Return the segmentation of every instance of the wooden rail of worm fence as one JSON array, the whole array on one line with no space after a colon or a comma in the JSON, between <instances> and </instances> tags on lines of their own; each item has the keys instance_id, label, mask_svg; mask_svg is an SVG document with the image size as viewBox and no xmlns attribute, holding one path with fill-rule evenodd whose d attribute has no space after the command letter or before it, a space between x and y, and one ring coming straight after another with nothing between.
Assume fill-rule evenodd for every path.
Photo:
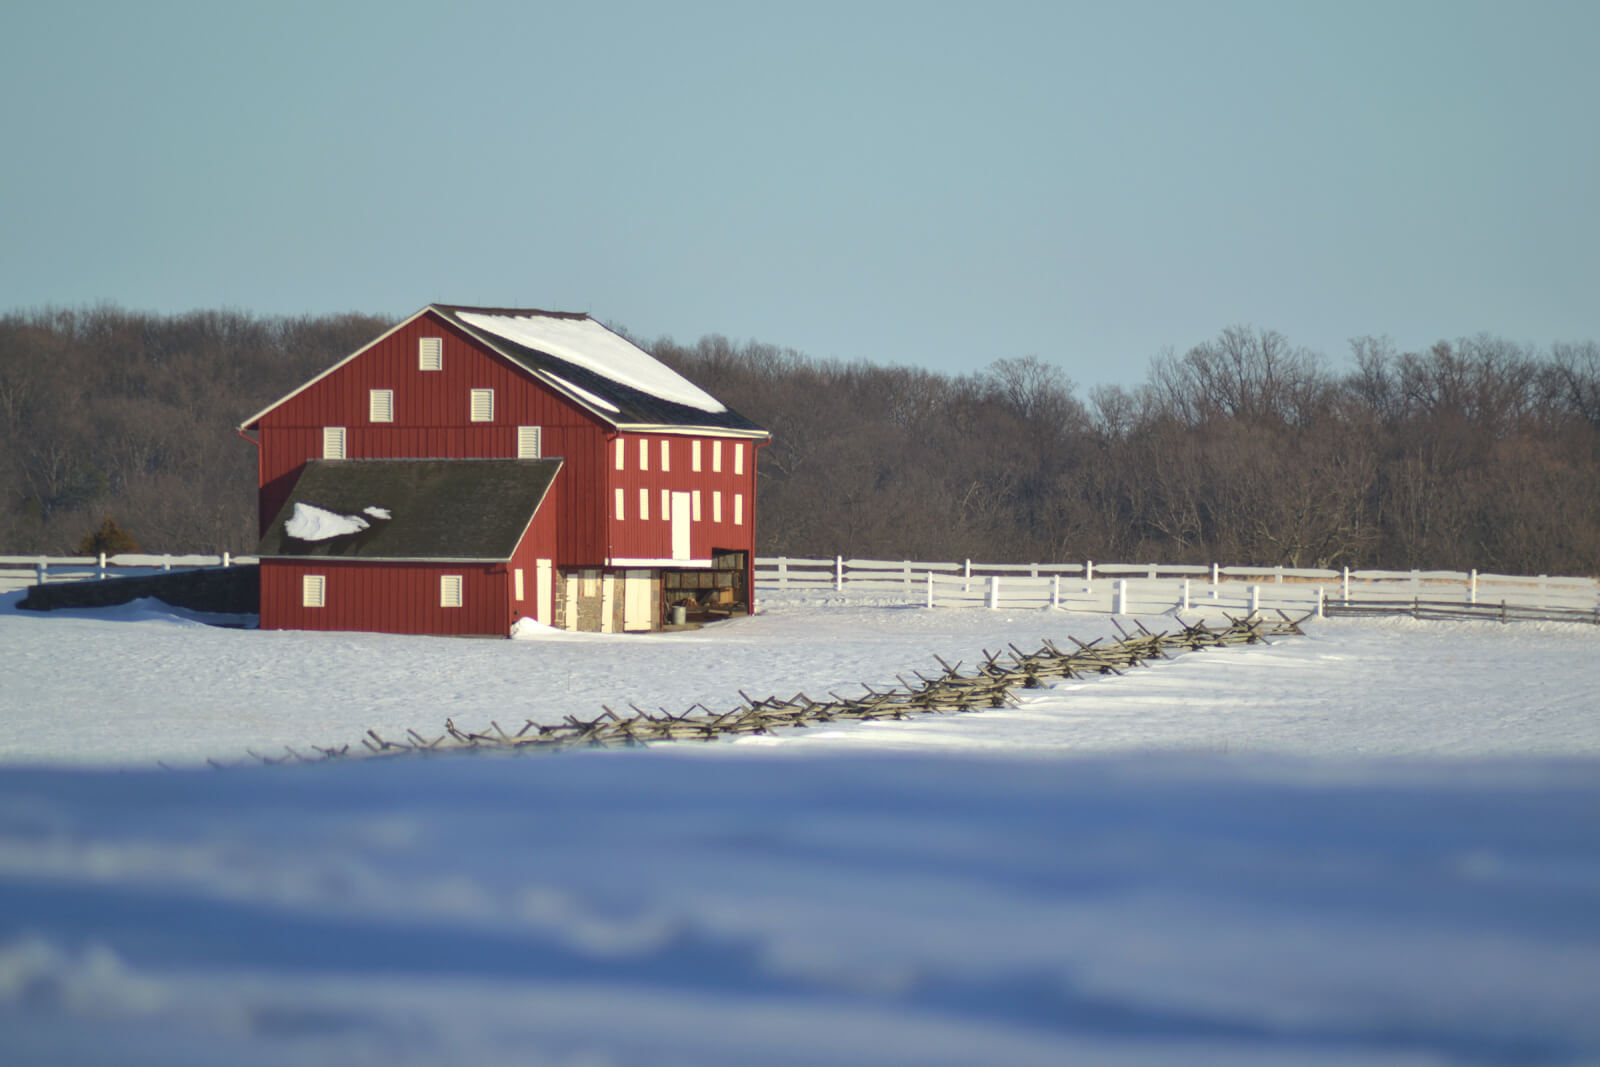
<instances>
[{"instance_id":1,"label":"wooden rail of worm fence","mask_svg":"<svg viewBox=\"0 0 1600 1067\"><path fill-rule=\"evenodd\" d=\"M1181 652L1267 642L1268 637L1302 633L1300 626L1310 615L1293 618L1280 610L1273 621L1255 613L1217 626L1179 623L1177 630L1153 632L1134 620L1133 632L1113 621L1123 639L1109 643L1068 638L1069 649L1045 639L1037 650L1027 653L1013 645L995 653L984 651L982 661L969 673L935 655L939 672L897 676L898 686L875 688L863 683L863 696L843 697L829 691L827 700L814 700L802 692L790 698L753 698L741 691L742 704L721 713L698 703L679 715L662 709L652 713L631 704L627 716L603 706L601 715L587 721L568 715L562 723L538 723L530 719L512 733L492 721L486 730L464 730L447 718L443 732L430 738L408 729L404 738L384 737L369 729L360 747L315 748L315 756L288 748L282 757L249 752L260 763L316 762L349 757L411 755L480 749L522 751L688 740L705 741L833 722L905 719L917 714L974 711L1017 703L1013 689L1039 687L1047 682L1096 674L1116 674Z\"/></svg>"}]
</instances>

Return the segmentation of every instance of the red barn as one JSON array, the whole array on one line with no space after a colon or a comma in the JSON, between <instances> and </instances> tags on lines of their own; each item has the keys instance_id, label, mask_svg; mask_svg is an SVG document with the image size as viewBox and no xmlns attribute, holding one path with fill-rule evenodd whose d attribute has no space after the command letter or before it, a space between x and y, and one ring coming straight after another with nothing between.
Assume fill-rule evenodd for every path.
<instances>
[{"instance_id":1,"label":"red barn","mask_svg":"<svg viewBox=\"0 0 1600 1067\"><path fill-rule=\"evenodd\" d=\"M258 445L263 627L504 634L523 616L562 628L604 631L658 629L677 603L696 613L748 610L753 603L756 450L769 434L623 338L583 314L431 305L241 424L241 433Z\"/></svg>"}]
</instances>

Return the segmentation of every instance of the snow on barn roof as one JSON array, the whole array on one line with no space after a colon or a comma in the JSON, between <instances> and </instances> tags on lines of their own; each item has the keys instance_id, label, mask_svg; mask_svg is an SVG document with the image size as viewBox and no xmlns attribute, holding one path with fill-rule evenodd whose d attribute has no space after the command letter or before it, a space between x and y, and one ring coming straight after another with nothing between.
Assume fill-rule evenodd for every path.
<instances>
[{"instance_id":1,"label":"snow on barn roof","mask_svg":"<svg viewBox=\"0 0 1600 1067\"><path fill-rule=\"evenodd\" d=\"M661 427L696 426L766 436L766 432L640 348L583 313L553 312L531 309L488 308L434 304L431 309L613 425Z\"/></svg>"},{"instance_id":2,"label":"snow on barn roof","mask_svg":"<svg viewBox=\"0 0 1600 1067\"><path fill-rule=\"evenodd\" d=\"M322 557L371 560L501 561L509 559L562 465L561 459L430 459L312 460L261 541L257 555L268 558Z\"/></svg>"},{"instance_id":3,"label":"snow on barn roof","mask_svg":"<svg viewBox=\"0 0 1600 1067\"><path fill-rule=\"evenodd\" d=\"M769 433L632 343L583 313L433 304L412 315L381 336L243 421L240 430L254 429L263 417L420 317L433 314L517 366L542 383L617 429L676 432L708 431L729 436L766 439Z\"/></svg>"}]
</instances>

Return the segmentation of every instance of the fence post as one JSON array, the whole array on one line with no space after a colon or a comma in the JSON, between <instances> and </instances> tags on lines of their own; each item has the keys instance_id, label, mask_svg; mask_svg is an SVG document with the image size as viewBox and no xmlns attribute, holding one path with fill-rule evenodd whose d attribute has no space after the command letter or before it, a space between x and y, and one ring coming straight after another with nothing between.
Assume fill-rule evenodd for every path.
<instances>
[{"instance_id":1,"label":"fence post","mask_svg":"<svg viewBox=\"0 0 1600 1067\"><path fill-rule=\"evenodd\" d=\"M1154 580L1157 576L1157 566L1153 563L1148 565L1147 579Z\"/></svg>"},{"instance_id":2,"label":"fence post","mask_svg":"<svg viewBox=\"0 0 1600 1067\"><path fill-rule=\"evenodd\" d=\"M165 571L171 571L171 558L169 554L163 554L163 564L162 569Z\"/></svg>"},{"instance_id":3,"label":"fence post","mask_svg":"<svg viewBox=\"0 0 1600 1067\"><path fill-rule=\"evenodd\" d=\"M835 588L836 592L842 592L844 581L844 571L843 567L842 556L836 556L835 565Z\"/></svg>"},{"instance_id":4,"label":"fence post","mask_svg":"<svg viewBox=\"0 0 1600 1067\"><path fill-rule=\"evenodd\" d=\"M1056 609L1060 609L1061 577L1059 573L1054 576L1052 596L1052 608Z\"/></svg>"},{"instance_id":5,"label":"fence post","mask_svg":"<svg viewBox=\"0 0 1600 1067\"><path fill-rule=\"evenodd\" d=\"M1190 579L1186 578L1183 581L1183 585L1181 610L1186 613L1190 611L1191 605L1191 595Z\"/></svg>"},{"instance_id":6,"label":"fence post","mask_svg":"<svg viewBox=\"0 0 1600 1067\"><path fill-rule=\"evenodd\" d=\"M1317 586L1316 613L1316 618L1325 618L1325 591L1323 586Z\"/></svg>"},{"instance_id":7,"label":"fence post","mask_svg":"<svg viewBox=\"0 0 1600 1067\"><path fill-rule=\"evenodd\" d=\"M1214 602L1220 598L1220 565L1214 562L1211 569L1211 598Z\"/></svg>"},{"instance_id":8,"label":"fence post","mask_svg":"<svg viewBox=\"0 0 1600 1067\"><path fill-rule=\"evenodd\" d=\"M997 575L991 575L989 579L989 608L996 611L999 607L999 591L1000 577Z\"/></svg>"},{"instance_id":9,"label":"fence post","mask_svg":"<svg viewBox=\"0 0 1600 1067\"><path fill-rule=\"evenodd\" d=\"M227 568L231 566L231 553L225 550L222 554L222 562L221 564L223 568Z\"/></svg>"},{"instance_id":10,"label":"fence post","mask_svg":"<svg viewBox=\"0 0 1600 1067\"><path fill-rule=\"evenodd\" d=\"M1476 606L1477 600L1478 571L1475 568L1470 571L1468 587L1468 603Z\"/></svg>"},{"instance_id":11,"label":"fence post","mask_svg":"<svg viewBox=\"0 0 1600 1067\"><path fill-rule=\"evenodd\" d=\"M964 567L963 578L964 584L963 593L970 593L971 565L971 561L968 557L964 563Z\"/></svg>"},{"instance_id":12,"label":"fence post","mask_svg":"<svg viewBox=\"0 0 1600 1067\"><path fill-rule=\"evenodd\" d=\"M36 584L41 586L45 584L47 577L48 563L45 558L40 557L36 565Z\"/></svg>"},{"instance_id":13,"label":"fence post","mask_svg":"<svg viewBox=\"0 0 1600 1067\"><path fill-rule=\"evenodd\" d=\"M931 570L926 573L926 604L927 608L931 609L935 607L934 575Z\"/></svg>"},{"instance_id":14,"label":"fence post","mask_svg":"<svg viewBox=\"0 0 1600 1067\"><path fill-rule=\"evenodd\" d=\"M1282 584L1284 577L1284 569L1281 564L1276 566L1275 573L1275 584Z\"/></svg>"},{"instance_id":15,"label":"fence post","mask_svg":"<svg viewBox=\"0 0 1600 1067\"><path fill-rule=\"evenodd\" d=\"M903 561L903 591L905 595L909 595L910 591L911 575L910 561Z\"/></svg>"},{"instance_id":16,"label":"fence post","mask_svg":"<svg viewBox=\"0 0 1600 1067\"><path fill-rule=\"evenodd\" d=\"M1084 569L1085 585L1084 591L1087 593L1091 591L1093 576L1093 560L1086 560Z\"/></svg>"},{"instance_id":17,"label":"fence post","mask_svg":"<svg viewBox=\"0 0 1600 1067\"><path fill-rule=\"evenodd\" d=\"M779 557L777 561L778 579L778 585L779 589L786 589L788 586L788 562L787 557Z\"/></svg>"},{"instance_id":18,"label":"fence post","mask_svg":"<svg viewBox=\"0 0 1600 1067\"><path fill-rule=\"evenodd\" d=\"M1347 564L1343 569L1342 582L1341 597L1344 602L1348 603L1350 596L1350 569Z\"/></svg>"},{"instance_id":19,"label":"fence post","mask_svg":"<svg viewBox=\"0 0 1600 1067\"><path fill-rule=\"evenodd\" d=\"M1250 588L1250 614L1258 614L1260 605L1261 588L1259 584L1253 584Z\"/></svg>"},{"instance_id":20,"label":"fence post","mask_svg":"<svg viewBox=\"0 0 1600 1067\"><path fill-rule=\"evenodd\" d=\"M105 580L107 576L107 554L103 552L98 553L97 570L97 576L98 580Z\"/></svg>"},{"instance_id":21,"label":"fence post","mask_svg":"<svg viewBox=\"0 0 1600 1067\"><path fill-rule=\"evenodd\" d=\"M1117 580L1115 588L1116 592L1113 613L1118 614L1127 614L1127 578Z\"/></svg>"}]
</instances>

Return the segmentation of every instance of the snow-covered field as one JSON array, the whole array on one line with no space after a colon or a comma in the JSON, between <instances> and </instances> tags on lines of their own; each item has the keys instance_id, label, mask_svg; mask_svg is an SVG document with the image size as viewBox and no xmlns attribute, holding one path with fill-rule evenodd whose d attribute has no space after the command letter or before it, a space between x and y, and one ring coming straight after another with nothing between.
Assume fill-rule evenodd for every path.
<instances>
[{"instance_id":1,"label":"snow-covered field","mask_svg":"<svg viewBox=\"0 0 1600 1067\"><path fill-rule=\"evenodd\" d=\"M203 761L356 742L368 726L384 734L592 714L602 706L732 706L741 688L752 695L840 692L992 648L1114 633L1104 616L768 600L764 615L686 634L493 641L218 629L149 603L103 612L17 613L14 594L0 598L0 976L0 1062L11 1063L1023 1064L1096 1063L1600 1063L1600 629L1574 626L1327 621L1267 646L1196 653L1134 672L1028 693L1019 708L642 751L452 757L212 770Z\"/></svg>"}]
</instances>

